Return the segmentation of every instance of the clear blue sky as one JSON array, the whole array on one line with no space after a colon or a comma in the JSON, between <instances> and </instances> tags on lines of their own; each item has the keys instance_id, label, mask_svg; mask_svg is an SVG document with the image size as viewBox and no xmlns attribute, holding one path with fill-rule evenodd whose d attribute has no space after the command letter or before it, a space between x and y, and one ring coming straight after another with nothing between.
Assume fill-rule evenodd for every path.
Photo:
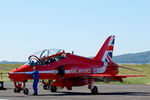
<instances>
[{"instance_id":1,"label":"clear blue sky","mask_svg":"<svg viewBox=\"0 0 150 100\"><path fill-rule=\"evenodd\" d=\"M76 54L83 56L95 56L101 46L105 40L109 35L116 35L115 48L114 55L118 55L122 54L129 53L141 52L150 50L150 0L1 0L0 3L0 47L1 45L0 54L0 60L19 61L26 61L29 55L33 53L42 49L49 48L61 48L66 50L70 52L74 50Z\"/></svg>"}]
</instances>

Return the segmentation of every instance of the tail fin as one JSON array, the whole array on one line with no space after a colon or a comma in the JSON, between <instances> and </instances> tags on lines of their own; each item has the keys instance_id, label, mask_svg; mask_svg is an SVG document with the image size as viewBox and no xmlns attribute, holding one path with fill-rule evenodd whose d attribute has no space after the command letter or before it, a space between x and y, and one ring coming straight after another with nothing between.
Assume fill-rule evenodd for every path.
<instances>
[{"instance_id":1,"label":"tail fin","mask_svg":"<svg viewBox=\"0 0 150 100\"><path fill-rule=\"evenodd\" d=\"M111 58L112 60L114 46L115 38L115 36L113 35L108 37L103 45L97 54L93 59L97 61L101 61L106 62L112 61Z\"/></svg>"}]
</instances>

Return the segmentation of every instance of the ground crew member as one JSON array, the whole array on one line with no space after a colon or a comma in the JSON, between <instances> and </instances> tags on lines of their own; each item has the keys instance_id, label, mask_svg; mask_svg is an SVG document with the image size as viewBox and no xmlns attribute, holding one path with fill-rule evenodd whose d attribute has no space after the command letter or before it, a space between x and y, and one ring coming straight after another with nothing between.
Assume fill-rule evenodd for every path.
<instances>
[{"instance_id":1,"label":"ground crew member","mask_svg":"<svg viewBox=\"0 0 150 100\"><path fill-rule=\"evenodd\" d=\"M36 67L33 67L33 71L30 75L32 76L34 80L33 84L33 88L34 92L33 95L38 95L38 90L37 86L39 81L39 72Z\"/></svg>"}]
</instances>

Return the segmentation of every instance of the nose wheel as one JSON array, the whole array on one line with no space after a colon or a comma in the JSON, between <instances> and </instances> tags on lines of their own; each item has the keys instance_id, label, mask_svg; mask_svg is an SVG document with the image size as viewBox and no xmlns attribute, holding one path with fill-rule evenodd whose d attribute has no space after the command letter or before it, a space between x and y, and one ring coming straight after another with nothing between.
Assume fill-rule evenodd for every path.
<instances>
[{"instance_id":1,"label":"nose wheel","mask_svg":"<svg viewBox=\"0 0 150 100\"><path fill-rule=\"evenodd\" d=\"M23 88L23 93L26 95L30 94L29 93L29 91L26 87L24 90Z\"/></svg>"},{"instance_id":2,"label":"nose wheel","mask_svg":"<svg viewBox=\"0 0 150 100\"><path fill-rule=\"evenodd\" d=\"M14 92L15 93L20 93L22 90L24 94L27 95L29 94L29 90L25 87L25 82L14 82L15 87Z\"/></svg>"},{"instance_id":3,"label":"nose wheel","mask_svg":"<svg viewBox=\"0 0 150 100\"><path fill-rule=\"evenodd\" d=\"M14 91L14 93L20 93L21 90L19 88L15 88Z\"/></svg>"}]
</instances>

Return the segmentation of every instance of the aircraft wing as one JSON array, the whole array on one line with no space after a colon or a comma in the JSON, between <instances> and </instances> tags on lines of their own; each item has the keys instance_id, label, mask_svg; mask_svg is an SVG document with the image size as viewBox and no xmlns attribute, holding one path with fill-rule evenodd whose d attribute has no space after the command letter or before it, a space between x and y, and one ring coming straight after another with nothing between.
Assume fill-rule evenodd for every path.
<instances>
[{"instance_id":1,"label":"aircraft wing","mask_svg":"<svg viewBox=\"0 0 150 100\"><path fill-rule=\"evenodd\" d=\"M90 75L90 77L95 79L99 79L104 82L118 81L122 82L123 80L123 78L130 77L142 77L146 75L118 75L104 74L92 74L94 75Z\"/></svg>"}]
</instances>

